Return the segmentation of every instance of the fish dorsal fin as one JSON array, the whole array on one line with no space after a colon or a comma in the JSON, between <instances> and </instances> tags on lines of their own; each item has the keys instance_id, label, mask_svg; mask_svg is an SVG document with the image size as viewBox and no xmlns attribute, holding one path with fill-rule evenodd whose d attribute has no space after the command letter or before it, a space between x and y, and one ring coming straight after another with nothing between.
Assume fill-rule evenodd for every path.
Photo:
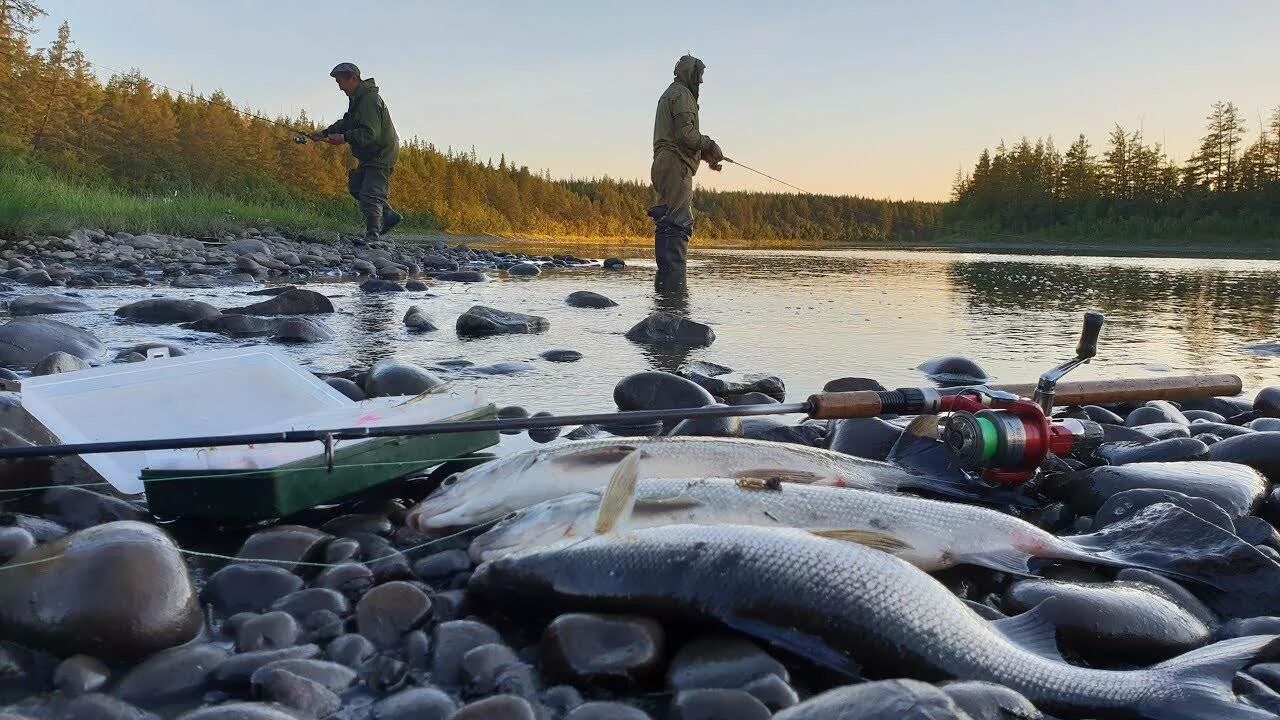
<instances>
[{"instance_id":1,"label":"fish dorsal fin","mask_svg":"<svg viewBox=\"0 0 1280 720\"><path fill-rule=\"evenodd\" d=\"M570 468L597 467L603 465L613 465L622 461L633 452L637 450L637 446L629 445L606 445L606 446L584 449L556 457L553 462L558 465Z\"/></svg>"},{"instance_id":2,"label":"fish dorsal fin","mask_svg":"<svg viewBox=\"0 0 1280 720\"><path fill-rule=\"evenodd\" d=\"M598 535L613 532L620 529L630 519L636 500L636 489L641 450L634 450L619 463L603 493L596 518L594 533Z\"/></svg>"},{"instance_id":3,"label":"fish dorsal fin","mask_svg":"<svg viewBox=\"0 0 1280 720\"><path fill-rule=\"evenodd\" d=\"M909 544L889 534L874 531L850 528L830 529L810 530L810 534L821 537L861 545L886 552L891 554L895 554L910 548Z\"/></svg>"},{"instance_id":4,"label":"fish dorsal fin","mask_svg":"<svg viewBox=\"0 0 1280 720\"><path fill-rule=\"evenodd\" d=\"M1048 609L1050 603L1054 602L1053 598L1048 598L1022 614L990 622L991 625L1015 646L1044 658L1060 662L1066 662L1060 653L1057 643L1057 628L1050 620Z\"/></svg>"},{"instance_id":5,"label":"fish dorsal fin","mask_svg":"<svg viewBox=\"0 0 1280 720\"><path fill-rule=\"evenodd\" d=\"M807 471L776 468L754 468L734 473L730 476L738 481L740 486L758 485L765 486L786 482L805 484L812 484L820 481L825 478L817 473Z\"/></svg>"}]
</instances>

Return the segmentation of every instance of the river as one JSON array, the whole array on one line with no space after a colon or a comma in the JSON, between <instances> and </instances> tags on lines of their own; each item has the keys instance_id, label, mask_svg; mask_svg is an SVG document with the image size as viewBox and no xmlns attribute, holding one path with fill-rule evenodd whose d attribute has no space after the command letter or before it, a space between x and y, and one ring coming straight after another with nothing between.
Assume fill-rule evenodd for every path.
<instances>
[{"instance_id":1,"label":"river","mask_svg":"<svg viewBox=\"0 0 1280 720\"><path fill-rule=\"evenodd\" d=\"M288 348L300 361L316 371L336 371L395 355L429 366L444 360L463 359L482 366L504 361L531 361L534 369L509 376L456 375L456 383L483 388L496 402L552 411L610 409L614 382L629 373L651 368L672 369L689 360L711 360L745 372L766 372L784 378L791 399L801 398L834 377L873 377L890 387L922 384L917 364L948 353L971 356L1000 381L1026 381L1072 355L1083 311L1099 309L1108 317L1096 361L1072 375L1076 379L1150 376L1171 373L1234 372L1253 390L1280 381L1280 358L1250 354L1246 345L1275 339L1280 312L1280 261L1016 255L930 251L810 251L702 250L691 253L688 297L666 299L714 328L718 339L711 347L684 352L652 351L627 341L622 333L655 308L652 261L638 256L641 250L577 245L572 250L583 256L627 258L626 270L557 269L530 280L501 278L482 284L436 283L430 293L364 294L352 282L313 282L309 287L333 297L338 313L325 320L339 337L328 343ZM155 288L116 287L79 291L98 310L59 317L91 328L113 347L157 338L193 348L249 343L173 327L119 323L110 313L120 305L157 294ZM545 316L551 323L546 333L463 340L452 331L454 319L474 303ZM226 307L254 301L235 288L165 292ZM600 311L567 307L563 298L580 288L603 293L620 304ZM424 334L409 333L400 320L412 303L422 306L442 330ZM564 365L539 359L538 353L551 348L576 349L586 357ZM510 249L532 251L524 242Z\"/></svg>"}]
</instances>

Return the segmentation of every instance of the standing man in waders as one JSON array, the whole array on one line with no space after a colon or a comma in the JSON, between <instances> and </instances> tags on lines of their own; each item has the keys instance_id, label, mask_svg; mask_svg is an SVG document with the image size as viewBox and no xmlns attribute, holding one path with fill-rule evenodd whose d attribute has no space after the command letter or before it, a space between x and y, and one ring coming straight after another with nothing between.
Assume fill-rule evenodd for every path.
<instances>
[{"instance_id":1,"label":"standing man in waders","mask_svg":"<svg viewBox=\"0 0 1280 720\"><path fill-rule=\"evenodd\" d=\"M373 78L361 79L360 71L354 64L344 62L334 67L330 74L349 99L349 108L342 118L324 130L311 135L311 139L336 144L349 144L352 155L358 160L358 167L349 173L348 191L357 201L365 222L365 242L377 240L381 233L388 232L402 220L402 216L394 211L388 203L389 183L398 154L398 137L385 103Z\"/></svg>"},{"instance_id":2,"label":"standing man in waders","mask_svg":"<svg viewBox=\"0 0 1280 720\"><path fill-rule=\"evenodd\" d=\"M674 68L674 80L657 102L653 141L654 156L651 171L654 200L648 213L655 223L655 255L657 263L656 288L660 290L684 286L687 248L694 228L692 212L693 178L700 161L706 161L712 170L720 171L724 155L716 142L700 132L698 98L699 88L702 83L705 64L697 58L687 55L680 58Z\"/></svg>"}]
</instances>

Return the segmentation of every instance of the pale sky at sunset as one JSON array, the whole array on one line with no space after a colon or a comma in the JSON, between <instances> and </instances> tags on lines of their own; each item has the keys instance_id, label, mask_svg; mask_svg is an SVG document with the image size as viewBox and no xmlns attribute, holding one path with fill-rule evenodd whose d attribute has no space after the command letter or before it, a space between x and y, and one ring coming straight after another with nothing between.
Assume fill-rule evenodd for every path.
<instances>
[{"instance_id":1,"label":"pale sky at sunset","mask_svg":"<svg viewBox=\"0 0 1280 720\"><path fill-rule=\"evenodd\" d=\"M612 0L525 2L300 2L145 0L36 0L47 10L38 44L65 18L89 59L116 68L138 68L158 82L182 89L217 90L271 115L303 109L326 122L341 113L346 103L326 73L337 61L352 61L377 80L402 136L418 135L440 146L475 147L481 157L501 154L559 177L602 175L647 179L655 99L669 83L674 60L690 49L708 65L702 96L703 130L719 141L728 155L812 191L934 200L945 198L958 165L970 166L984 145L1051 134L1061 150L1082 130L1100 147L1113 122L1144 129L1148 139L1164 142L1176 161L1183 161L1196 144L1212 101L1234 100L1248 121L1250 141L1257 135L1258 117L1280 104L1280 3L1273 0L1196 2L1167 0L1119 2L616 2ZM729 166L721 176L703 169L697 181L718 188L786 189Z\"/></svg>"}]
</instances>

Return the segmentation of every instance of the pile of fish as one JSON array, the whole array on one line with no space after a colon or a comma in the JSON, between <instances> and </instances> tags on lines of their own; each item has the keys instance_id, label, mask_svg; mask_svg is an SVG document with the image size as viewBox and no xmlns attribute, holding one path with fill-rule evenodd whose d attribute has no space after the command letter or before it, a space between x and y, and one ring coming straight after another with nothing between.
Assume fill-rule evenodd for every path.
<instances>
[{"instance_id":1,"label":"pile of fish","mask_svg":"<svg viewBox=\"0 0 1280 720\"><path fill-rule=\"evenodd\" d=\"M543 618L565 613L632 613L683 626L712 624L752 638L805 664L854 680L901 678L932 682L978 681L1000 685L1034 714L963 714L927 714L907 709L923 691L904 681L892 691L914 699L889 716L834 703L839 688L783 710L776 717L1041 717L1254 718L1277 717L1280 703L1270 662L1280 654L1280 534L1255 513L1274 510L1267 473L1280 461L1280 434L1216 422L1210 428L1228 437L1218 450L1160 463L1185 443L1147 440L1106 443L1094 464L1047 464L1034 489L995 489L927 457L943 450L935 440L912 432L909 425L884 462L802 445L716 437L614 438L578 441L516 453L448 477L434 493L409 511L405 524L421 533L484 527L468 550L479 566L467 585L470 594L502 615ZM1102 455L1145 449L1147 462L1107 465Z\"/></svg>"}]
</instances>

